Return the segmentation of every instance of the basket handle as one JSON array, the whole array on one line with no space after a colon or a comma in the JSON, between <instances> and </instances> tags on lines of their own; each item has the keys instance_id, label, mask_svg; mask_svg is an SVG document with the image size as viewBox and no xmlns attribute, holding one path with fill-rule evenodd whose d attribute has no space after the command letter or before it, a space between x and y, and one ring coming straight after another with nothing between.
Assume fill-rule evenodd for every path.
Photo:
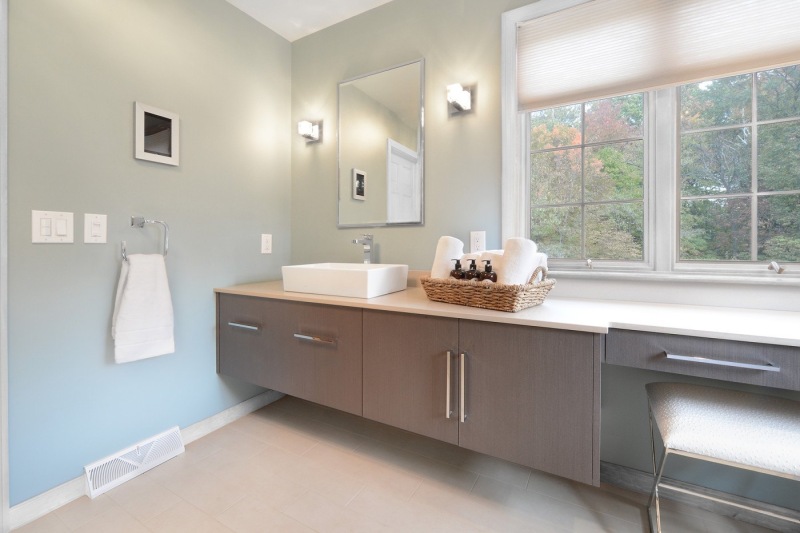
<instances>
[{"instance_id":1,"label":"basket handle","mask_svg":"<svg viewBox=\"0 0 800 533\"><path fill-rule=\"evenodd\" d=\"M547 275L548 269L542 266L538 266L534 271L529 279L528 284L535 283L538 275L540 272L542 275L542 281L545 281L547 279Z\"/></svg>"}]
</instances>

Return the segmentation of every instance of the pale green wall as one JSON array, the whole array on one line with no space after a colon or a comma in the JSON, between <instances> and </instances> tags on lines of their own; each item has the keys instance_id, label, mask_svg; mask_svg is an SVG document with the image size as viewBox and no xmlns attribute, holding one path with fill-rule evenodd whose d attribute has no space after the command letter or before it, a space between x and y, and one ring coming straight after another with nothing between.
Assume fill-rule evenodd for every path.
<instances>
[{"instance_id":1,"label":"pale green wall","mask_svg":"<svg viewBox=\"0 0 800 533\"><path fill-rule=\"evenodd\" d=\"M379 262L409 264L412 269L430 269L438 237L451 234L467 242L470 230L486 230L488 247L500 248L500 16L504 11L528 4L531 0L397 0L292 43L293 95L293 121L313 117L324 120L324 142L306 145L300 138L295 138L292 162L292 263L328 261L360 261L361 249L350 242L361 231L357 229L337 229L337 83L346 79L424 57L425 61L425 226L416 227L373 228ZM446 103L446 85L457 82L468 85L477 84L475 112L450 118Z\"/></svg>"},{"instance_id":2,"label":"pale green wall","mask_svg":"<svg viewBox=\"0 0 800 533\"><path fill-rule=\"evenodd\" d=\"M9 19L9 366L10 478L12 505L81 475L83 466L175 425L187 427L262 391L216 374L214 287L280 276L280 266L289 262L291 44L221 0L10 0ZM129 217L134 214L167 221L172 229L167 267L174 306L176 353L126 365L114 365L110 323L120 264L120 241L127 240L129 252L154 253L161 248L161 228L130 229ZM133 159L134 101L140 101L181 115L181 160L179 168ZM31 209L74 212L76 231L75 244L31 245ZM108 214L108 244L83 244L83 213ZM273 233L274 254L260 255L260 233Z\"/></svg>"}]
</instances>

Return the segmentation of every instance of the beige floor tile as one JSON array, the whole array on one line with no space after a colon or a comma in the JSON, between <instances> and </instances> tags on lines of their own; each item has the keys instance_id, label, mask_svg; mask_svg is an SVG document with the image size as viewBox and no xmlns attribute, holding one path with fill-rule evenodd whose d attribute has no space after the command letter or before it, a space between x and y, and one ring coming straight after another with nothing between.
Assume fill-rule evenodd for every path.
<instances>
[{"instance_id":1,"label":"beige floor tile","mask_svg":"<svg viewBox=\"0 0 800 533\"><path fill-rule=\"evenodd\" d=\"M50 513L32 522L14 530L14 533L69 533L70 529L58 515L54 513Z\"/></svg>"},{"instance_id":2,"label":"beige floor tile","mask_svg":"<svg viewBox=\"0 0 800 533\"><path fill-rule=\"evenodd\" d=\"M145 521L177 504L181 500L178 496L147 476L139 476L109 491L106 495L131 515L140 521Z\"/></svg>"},{"instance_id":3,"label":"beige floor tile","mask_svg":"<svg viewBox=\"0 0 800 533\"><path fill-rule=\"evenodd\" d=\"M89 521L93 518L119 506L107 495L103 494L94 499L84 496L69 503L54 511L64 523L72 530L76 529Z\"/></svg>"},{"instance_id":4,"label":"beige floor tile","mask_svg":"<svg viewBox=\"0 0 800 533\"><path fill-rule=\"evenodd\" d=\"M428 531L440 533L486 532L491 530L470 522L451 512L446 508L438 508L421 501L410 501L399 497L390 491L368 487L362 491L349 503L347 507L384 525L396 531Z\"/></svg>"},{"instance_id":5,"label":"beige floor tile","mask_svg":"<svg viewBox=\"0 0 800 533\"><path fill-rule=\"evenodd\" d=\"M436 482L469 491L477 479L477 474L473 473L443 462L416 454L407 450L380 443L371 442L355 450L358 454L363 455L377 462L382 462L407 473L418 476L430 483Z\"/></svg>"},{"instance_id":6,"label":"beige floor tile","mask_svg":"<svg viewBox=\"0 0 800 533\"><path fill-rule=\"evenodd\" d=\"M227 527L208 514L188 503L183 501L169 509L146 521L145 526L155 533L232 533L231 529Z\"/></svg>"},{"instance_id":7,"label":"beige floor tile","mask_svg":"<svg viewBox=\"0 0 800 533\"><path fill-rule=\"evenodd\" d=\"M170 478L162 481L164 487L184 500L205 512L212 515L222 512L246 496L246 492L239 484L221 480L212 474L188 466L184 471L179 472Z\"/></svg>"},{"instance_id":8,"label":"beige floor tile","mask_svg":"<svg viewBox=\"0 0 800 533\"><path fill-rule=\"evenodd\" d=\"M390 528L371 518L346 507L332 502L321 495L309 492L299 498L292 503L280 509L282 512L318 532L351 532L378 533L392 531Z\"/></svg>"},{"instance_id":9,"label":"beige floor tile","mask_svg":"<svg viewBox=\"0 0 800 533\"><path fill-rule=\"evenodd\" d=\"M237 533L262 533L266 531L272 531L284 533L313 533L314 530L281 512L261 499L251 497L247 497L216 517L218 521Z\"/></svg>"},{"instance_id":10,"label":"beige floor tile","mask_svg":"<svg viewBox=\"0 0 800 533\"><path fill-rule=\"evenodd\" d=\"M94 517L82 526L74 530L74 533L149 533L149 530L139 521L126 512L124 509L115 507Z\"/></svg>"},{"instance_id":11,"label":"beige floor tile","mask_svg":"<svg viewBox=\"0 0 800 533\"><path fill-rule=\"evenodd\" d=\"M231 428L263 444L268 444L295 453L301 454L315 445L319 440L318 436L307 434L288 425L268 419L259 411L247 417L242 418L231 424Z\"/></svg>"}]
</instances>

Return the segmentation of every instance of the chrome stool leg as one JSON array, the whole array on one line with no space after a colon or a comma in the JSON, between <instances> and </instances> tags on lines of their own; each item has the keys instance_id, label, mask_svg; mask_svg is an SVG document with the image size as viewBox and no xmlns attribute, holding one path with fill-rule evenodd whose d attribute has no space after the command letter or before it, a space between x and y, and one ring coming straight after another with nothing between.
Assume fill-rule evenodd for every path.
<instances>
[{"instance_id":1,"label":"chrome stool leg","mask_svg":"<svg viewBox=\"0 0 800 533\"><path fill-rule=\"evenodd\" d=\"M664 447L660 465L656 465L656 454L653 421L652 411L648 401L648 409L650 432L652 466L654 479L653 487L647 508L648 520L651 533L661 533L660 518L660 503L658 489L665 465L668 450ZM655 520L653 520L652 506L655 501Z\"/></svg>"}]
</instances>

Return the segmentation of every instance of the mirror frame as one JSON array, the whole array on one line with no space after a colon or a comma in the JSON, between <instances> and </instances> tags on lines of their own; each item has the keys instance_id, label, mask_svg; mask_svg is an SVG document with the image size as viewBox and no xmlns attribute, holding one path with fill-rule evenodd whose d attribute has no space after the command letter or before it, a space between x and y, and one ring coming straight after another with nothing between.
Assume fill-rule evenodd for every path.
<instances>
[{"instance_id":1,"label":"mirror frame","mask_svg":"<svg viewBox=\"0 0 800 533\"><path fill-rule=\"evenodd\" d=\"M425 130L424 126L425 94L425 58L420 58L353 77L339 82L337 88L337 228L391 227L400 226L419 226L424 225L425 213L425 196L424 192L425 186ZM418 139L418 147L420 178L420 220L413 222L396 222L352 223L341 224L342 198L342 193L341 142L342 136L341 123L341 93L343 85L375 75L414 64L419 64L419 103L418 124L419 128ZM348 170L346 178L350 180L350 174ZM348 184L347 191L352 188Z\"/></svg>"}]
</instances>

